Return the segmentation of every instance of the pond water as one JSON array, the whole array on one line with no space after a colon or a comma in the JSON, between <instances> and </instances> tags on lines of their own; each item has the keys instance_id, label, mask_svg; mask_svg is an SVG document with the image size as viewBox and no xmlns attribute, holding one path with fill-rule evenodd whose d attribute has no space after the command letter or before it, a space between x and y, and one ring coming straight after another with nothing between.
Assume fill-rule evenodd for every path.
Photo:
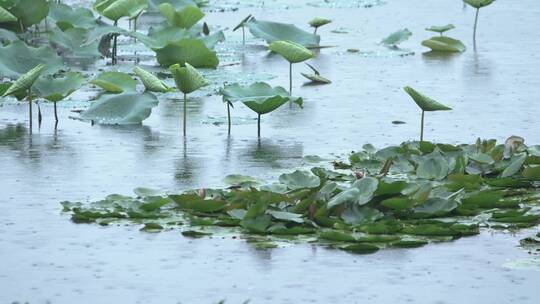
<instances>
[{"instance_id":1,"label":"pond water","mask_svg":"<svg viewBox=\"0 0 540 304\"><path fill-rule=\"evenodd\" d=\"M259 251L241 239L221 238L186 239L177 230L155 234L140 232L138 226L104 227L74 224L61 211L60 200L85 201L99 199L110 193L132 194L132 188L144 186L172 192L201 187L220 187L226 174L245 174L271 181L283 172L306 165L305 155L318 155L329 160L345 156L368 142L380 147L418 138L420 113L401 88L408 84L453 107L451 112L429 113L426 117L426 139L449 143L471 143L479 137L503 140L512 135L523 136L528 144L540 144L538 97L540 93L540 33L533 30L540 20L540 3L536 0L501 0L481 11L476 52L471 45L474 12L457 1L426 0L336 1L339 5L329 5L324 1L264 1L222 1L205 17L208 24L231 28L249 13L260 19L305 25L314 15L330 18L335 22L320 29L322 44L335 47L321 49L312 63L334 84L322 86L305 86L299 72L310 71L300 63L294 67L294 93L305 100L305 109L286 106L262 119L262 138L257 140L255 116L240 105L233 110L233 133L228 137L225 121L226 108L214 91L222 82L263 80L287 87L289 66L280 57L267 55L263 42L248 36L248 46L243 50L240 32L226 31L228 41L218 47L224 67L206 73L217 85L192 97L188 105L188 138L181 136L182 109L179 94L161 95L159 105L141 126L119 127L98 126L70 118L73 108L81 108L98 91L88 86L59 107L60 124L55 130L51 106L42 103L44 123L30 135L27 128L27 105L7 102L0 109L0 167L3 171L0 191L0 303L215 303L222 299L230 303L356 303L537 303L540 267L517 243L527 232L517 234L483 231L480 235L416 249L390 249L365 257L305 244ZM429 54L419 43L432 35L423 28L450 23L458 27L448 35L463 40L469 48L465 53L445 56ZM121 40L119 70L131 70L135 51L143 66L158 71L149 51L127 39ZM395 52L378 45L379 41L390 33L406 27L414 33L401 47L407 51ZM90 75L108 67L103 59L85 68ZM144 29L153 22L152 16L145 16L140 27ZM518 261L530 262L531 267L511 268ZM398 119L406 124L391 124ZM346 52L354 47L359 53Z\"/></svg>"}]
</instances>

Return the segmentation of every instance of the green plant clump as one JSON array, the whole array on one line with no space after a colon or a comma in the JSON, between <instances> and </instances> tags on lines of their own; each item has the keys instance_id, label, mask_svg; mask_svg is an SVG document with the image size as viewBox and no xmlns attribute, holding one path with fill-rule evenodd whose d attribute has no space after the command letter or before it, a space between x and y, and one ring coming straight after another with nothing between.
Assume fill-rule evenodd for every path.
<instances>
[{"instance_id":1,"label":"green plant clump","mask_svg":"<svg viewBox=\"0 0 540 304\"><path fill-rule=\"evenodd\" d=\"M166 195L144 188L135 189L136 197L111 195L100 201L85 204L76 202L63 202L64 211L69 213L75 223L122 224L129 223L141 225L143 231L181 230L186 237L202 237L210 235L231 236L241 232L249 242L260 248L271 248L286 243L308 242L359 254L373 253L384 248L415 248L434 242L447 241L478 234L484 228L519 229L540 225L540 203L539 146L525 146L522 141L510 139L504 144L499 144L494 140L479 140L473 144L461 145L439 144L428 142L408 142L378 150L367 144L360 151L350 154L348 162L334 162L334 167L314 167L310 171L299 170L281 175L276 183L261 186L258 180L248 176L236 175L224 178L231 187L224 189L201 189Z\"/></svg>"}]
</instances>

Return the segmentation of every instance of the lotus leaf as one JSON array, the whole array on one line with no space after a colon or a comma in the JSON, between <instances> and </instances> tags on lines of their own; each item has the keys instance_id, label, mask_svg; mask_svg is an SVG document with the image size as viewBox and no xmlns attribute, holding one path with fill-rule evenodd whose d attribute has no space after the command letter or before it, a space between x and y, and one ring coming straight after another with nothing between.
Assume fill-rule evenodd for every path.
<instances>
[{"instance_id":1,"label":"lotus leaf","mask_svg":"<svg viewBox=\"0 0 540 304\"><path fill-rule=\"evenodd\" d=\"M174 26L182 28L189 29L202 19L205 15L201 10L201 9L195 6L186 6L177 11L173 5L169 3L164 3L159 5L159 9L162 15L167 19L168 23Z\"/></svg>"},{"instance_id":2,"label":"lotus leaf","mask_svg":"<svg viewBox=\"0 0 540 304\"><path fill-rule=\"evenodd\" d=\"M159 92L163 93L170 92L172 89L169 87L153 74L139 67L134 67L133 71L139 78L145 87L147 91L154 92Z\"/></svg>"},{"instance_id":3,"label":"lotus leaf","mask_svg":"<svg viewBox=\"0 0 540 304\"><path fill-rule=\"evenodd\" d=\"M6 46L0 46L0 77L16 78L26 73L39 64L46 64L45 70L43 70L43 74L53 74L63 66L63 61L50 46L43 46L38 48L34 48L26 45L23 41L15 41Z\"/></svg>"},{"instance_id":4,"label":"lotus leaf","mask_svg":"<svg viewBox=\"0 0 540 304\"><path fill-rule=\"evenodd\" d=\"M436 36L422 42L422 45L427 47L436 52L464 52L466 49L465 45L460 41L449 37L443 36Z\"/></svg>"},{"instance_id":5,"label":"lotus leaf","mask_svg":"<svg viewBox=\"0 0 540 304\"><path fill-rule=\"evenodd\" d=\"M269 44L275 41L291 41L306 47L318 47L320 42L320 36L304 31L291 24L287 24L267 21L261 21L251 18L246 24L252 34L256 37L264 39Z\"/></svg>"},{"instance_id":6,"label":"lotus leaf","mask_svg":"<svg viewBox=\"0 0 540 304\"><path fill-rule=\"evenodd\" d=\"M445 32L453 29L456 27L452 24L446 24L448 25L440 26L432 26L425 29L428 31L430 31L440 33L441 35Z\"/></svg>"},{"instance_id":7,"label":"lotus leaf","mask_svg":"<svg viewBox=\"0 0 540 304\"><path fill-rule=\"evenodd\" d=\"M307 171L297 170L290 174L284 174L279 177L279 182L285 185L290 189L293 190L309 188L314 188L319 187L320 183L320 179L316 176Z\"/></svg>"},{"instance_id":8,"label":"lotus leaf","mask_svg":"<svg viewBox=\"0 0 540 304\"><path fill-rule=\"evenodd\" d=\"M92 103L90 107L85 111L81 113L81 118L101 124L118 125L139 124L144 120L150 116L153 107L155 107L158 103L157 97L150 93L125 93L121 94L109 95L107 94L103 95L98 99Z\"/></svg>"},{"instance_id":9,"label":"lotus leaf","mask_svg":"<svg viewBox=\"0 0 540 304\"><path fill-rule=\"evenodd\" d=\"M63 31L74 27L87 29L98 26L94 15L91 10L84 8L72 8L67 5L59 3L51 3L48 18L54 21L59 28Z\"/></svg>"},{"instance_id":10,"label":"lotus leaf","mask_svg":"<svg viewBox=\"0 0 540 304\"><path fill-rule=\"evenodd\" d=\"M388 47L396 47L403 42L407 40L412 36L412 32L405 28L405 29L400 30L393 33L381 41L381 45L382 44Z\"/></svg>"},{"instance_id":11,"label":"lotus leaf","mask_svg":"<svg viewBox=\"0 0 540 304\"><path fill-rule=\"evenodd\" d=\"M136 89L136 81L128 74L120 72L104 72L95 79L89 82L101 88L107 92L117 94L125 92L134 92Z\"/></svg>"},{"instance_id":12,"label":"lotus leaf","mask_svg":"<svg viewBox=\"0 0 540 304\"><path fill-rule=\"evenodd\" d=\"M216 53L208 48L202 40L196 39L184 39L177 42L169 44L163 48L155 50L156 51L157 61L164 66L169 66L178 63L182 65L188 63L194 67L201 68L216 68L219 64L219 60Z\"/></svg>"}]
</instances>

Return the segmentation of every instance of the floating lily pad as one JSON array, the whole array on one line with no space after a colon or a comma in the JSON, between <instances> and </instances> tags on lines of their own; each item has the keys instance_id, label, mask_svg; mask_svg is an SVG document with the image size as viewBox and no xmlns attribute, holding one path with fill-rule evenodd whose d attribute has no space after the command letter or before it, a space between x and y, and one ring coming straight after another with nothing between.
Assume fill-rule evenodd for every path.
<instances>
[{"instance_id":1,"label":"floating lily pad","mask_svg":"<svg viewBox=\"0 0 540 304\"><path fill-rule=\"evenodd\" d=\"M422 45L427 47L431 49L432 51L437 52L464 52L466 49L465 45L459 40L444 36L436 36L422 42Z\"/></svg>"}]
</instances>

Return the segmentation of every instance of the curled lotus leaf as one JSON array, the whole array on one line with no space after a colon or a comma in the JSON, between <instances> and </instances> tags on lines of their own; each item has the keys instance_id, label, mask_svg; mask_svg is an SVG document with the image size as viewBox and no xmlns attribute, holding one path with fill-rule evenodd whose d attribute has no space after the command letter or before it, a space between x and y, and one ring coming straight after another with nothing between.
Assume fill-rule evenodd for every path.
<instances>
[{"instance_id":1,"label":"curled lotus leaf","mask_svg":"<svg viewBox=\"0 0 540 304\"><path fill-rule=\"evenodd\" d=\"M444 105L435 100L420 93L414 89L408 86L404 88L404 89L407 94L409 94L416 104L424 111L436 111L451 110L451 108Z\"/></svg>"}]
</instances>

